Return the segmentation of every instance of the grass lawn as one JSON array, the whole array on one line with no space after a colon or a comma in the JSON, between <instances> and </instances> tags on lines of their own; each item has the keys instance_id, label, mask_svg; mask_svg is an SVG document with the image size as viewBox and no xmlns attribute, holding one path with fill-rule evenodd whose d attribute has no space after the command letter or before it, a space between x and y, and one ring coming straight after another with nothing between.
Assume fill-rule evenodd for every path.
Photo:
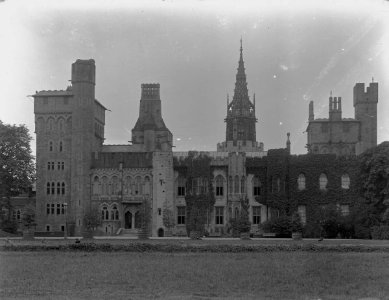
<instances>
[{"instance_id":1,"label":"grass lawn","mask_svg":"<svg viewBox=\"0 0 389 300\"><path fill-rule=\"evenodd\" d=\"M141 299L145 298L174 299L206 299L210 298L249 299L344 299L372 298L389 299L389 253L317 253L295 252L253 253L171 253L81 252L43 252L0 252L0 298L51 299Z\"/></svg>"}]
</instances>

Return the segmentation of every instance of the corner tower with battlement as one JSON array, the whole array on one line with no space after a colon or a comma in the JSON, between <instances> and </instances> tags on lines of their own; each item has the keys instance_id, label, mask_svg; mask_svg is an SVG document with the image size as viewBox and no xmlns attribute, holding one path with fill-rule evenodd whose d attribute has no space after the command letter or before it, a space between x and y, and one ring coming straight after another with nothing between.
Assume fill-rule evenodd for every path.
<instances>
[{"instance_id":1,"label":"corner tower with battlement","mask_svg":"<svg viewBox=\"0 0 389 300\"><path fill-rule=\"evenodd\" d=\"M227 117L225 118L226 126L226 138L225 142L219 143L217 146L217 150L221 152L259 152L263 151L263 144L259 144L256 140L256 124L257 120L255 112L255 95L252 103L249 98L245 70L243 56L242 40L241 39L240 56L236 77L234 93L232 101L230 102L227 96Z\"/></svg>"},{"instance_id":2,"label":"corner tower with battlement","mask_svg":"<svg viewBox=\"0 0 389 300\"><path fill-rule=\"evenodd\" d=\"M377 145L377 114L378 92L378 83L373 82L365 89L365 83L356 83L353 94L354 100L355 118L342 118L342 101L341 97L332 97L332 91L329 100L329 117L315 119L314 115L313 100L309 105L309 114L307 132L307 147L309 153L318 154L324 154L333 153L339 155L357 155Z\"/></svg>"}]
</instances>

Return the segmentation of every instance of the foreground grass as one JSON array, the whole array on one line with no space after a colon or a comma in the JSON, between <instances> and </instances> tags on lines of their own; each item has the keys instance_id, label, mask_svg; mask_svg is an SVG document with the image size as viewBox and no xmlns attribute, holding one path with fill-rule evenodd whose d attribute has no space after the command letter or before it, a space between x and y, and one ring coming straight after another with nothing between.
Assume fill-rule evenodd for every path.
<instances>
[{"instance_id":1,"label":"foreground grass","mask_svg":"<svg viewBox=\"0 0 389 300\"><path fill-rule=\"evenodd\" d=\"M288 299L353 299L371 297L382 299L389 299L389 253L317 253L295 252L255 253L138 253L116 252L50 252L0 252L0 298L53 299L107 299L111 298L126 299L154 298L171 299L235 298Z\"/></svg>"}]
</instances>

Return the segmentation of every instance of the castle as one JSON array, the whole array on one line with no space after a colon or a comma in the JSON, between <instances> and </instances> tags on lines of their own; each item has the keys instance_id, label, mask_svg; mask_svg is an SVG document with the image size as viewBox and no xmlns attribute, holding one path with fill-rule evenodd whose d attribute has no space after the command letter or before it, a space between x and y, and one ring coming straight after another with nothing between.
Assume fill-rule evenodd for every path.
<instances>
[{"instance_id":1,"label":"castle","mask_svg":"<svg viewBox=\"0 0 389 300\"><path fill-rule=\"evenodd\" d=\"M162 114L159 84L142 84L139 115L132 132L132 144L104 145L105 112L107 108L95 98L95 60L78 60L72 64L71 86L62 91L40 91L33 94L36 129L36 159L37 171L36 194L36 218L38 231L67 231L71 235L81 235L84 229L83 219L85 214L92 209L98 209L102 219L100 230L104 235L129 234L136 233L140 226L140 206L146 201L151 205L151 236L162 236L168 231L163 222L164 214L167 208L172 211L175 225L171 232L175 235L186 235L186 225L188 218L186 198L187 194L200 194L211 185L215 202L208 212L206 230L213 235L228 234L229 220L239 215L243 197L248 200L251 229L255 233L259 224L287 209L298 211L304 224L308 224L318 205L333 203L339 206L343 214L347 214L357 196L355 155L377 144L377 118L378 84L373 82L364 92L364 84L358 83L354 89L355 119L342 119L341 97L330 97L329 119L314 119L313 102L309 104L308 143L308 154L296 156L290 154L290 142L288 134L285 148L264 151L263 143L259 143L256 138L256 119L255 94L251 102L248 92L243 56L242 44L232 102L227 99L226 140L217 145L217 151L204 153L188 152L173 152L173 135L165 125ZM187 157L205 156L209 158L210 178L190 177L179 171Z\"/></svg>"}]
</instances>

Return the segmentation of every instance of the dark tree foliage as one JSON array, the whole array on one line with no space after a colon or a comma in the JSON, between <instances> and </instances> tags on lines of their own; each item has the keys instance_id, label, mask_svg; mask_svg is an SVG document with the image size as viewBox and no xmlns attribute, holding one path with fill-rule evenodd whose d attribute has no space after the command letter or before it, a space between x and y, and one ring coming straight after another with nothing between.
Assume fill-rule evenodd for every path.
<instances>
[{"instance_id":1,"label":"dark tree foliage","mask_svg":"<svg viewBox=\"0 0 389 300\"><path fill-rule=\"evenodd\" d=\"M359 157L360 161L360 182L361 194L364 198L364 202L369 208L370 213L377 216L379 220L384 221L385 212L387 209L387 202L389 198L389 142L384 142L379 145L365 152Z\"/></svg>"},{"instance_id":2,"label":"dark tree foliage","mask_svg":"<svg viewBox=\"0 0 389 300\"><path fill-rule=\"evenodd\" d=\"M85 226L87 230L95 230L102 224L102 220L101 215L97 208L95 208L90 210L84 215L83 219L84 225Z\"/></svg>"},{"instance_id":3,"label":"dark tree foliage","mask_svg":"<svg viewBox=\"0 0 389 300\"><path fill-rule=\"evenodd\" d=\"M33 162L33 158L30 147L31 137L26 126L24 125L12 125L4 124L0 119L0 212L1 214L0 219L1 223L0 226L5 229L12 225L10 221L10 214L12 206L10 200L10 198L28 190L34 180L35 172L35 166ZM5 210L9 213L2 214Z\"/></svg>"},{"instance_id":4,"label":"dark tree foliage","mask_svg":"<svg viewBox=\"0 0 389 300\"><path fill-rule=\"evenodd\" d=\"M33 157L31 153L30 143L32 139L26 126L24 125L8 125L0 121L0 189L1 197L9 198L27 190L31 185L34 179L35 173L35 166L33 162Z\"/></svg>"}]
</instances>

